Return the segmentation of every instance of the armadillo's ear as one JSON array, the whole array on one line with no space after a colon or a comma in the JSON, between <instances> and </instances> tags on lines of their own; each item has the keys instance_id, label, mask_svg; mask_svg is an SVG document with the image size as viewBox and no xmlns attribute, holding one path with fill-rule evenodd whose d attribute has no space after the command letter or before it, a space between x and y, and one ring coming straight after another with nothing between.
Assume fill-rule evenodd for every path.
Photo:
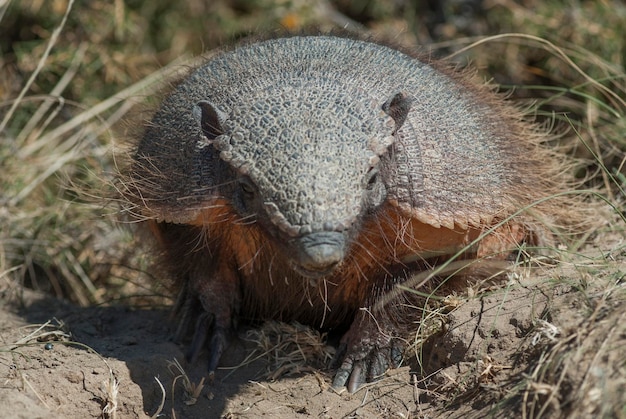
<instances>
[{"instance_id":1,"label":"armadillo's ear","mask_svg":"<svg viewBox=\"0 0 626 419\"><path fill-rule=\"evenodd\" d=\"M408 95L403 92L398 92L388 99L382 106L382 110L390 116L392 117L395 122L394 134L399 130L406 119L410 110L412 100Z\"/></svg>"},{"instance_id":2,"label":"armadillo's ear","mask_svg":"<svg viewBox=\"0 0 626 419\"><path fill-rule=\"evenodd\" d=\"M203 134L208 141L212 141L218 136L224 134L223 126L224 122L228 119L228 115L217 106L207 101L199 101L193 108L194 117L200 126Z\"/></svg>"}]
</instances>

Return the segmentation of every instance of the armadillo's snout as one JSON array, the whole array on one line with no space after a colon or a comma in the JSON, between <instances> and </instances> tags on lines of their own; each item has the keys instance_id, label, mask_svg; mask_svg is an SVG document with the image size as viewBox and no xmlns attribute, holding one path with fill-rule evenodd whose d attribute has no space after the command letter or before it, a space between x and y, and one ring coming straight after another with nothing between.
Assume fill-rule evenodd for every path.
<instances>
[{"instance_id":1,"label":"armadillo's snout","mask_svg":"<svg viewBox=\"0 0 626 419\"><path fill-rule=\"evenodd\" d=\"M297 251L296 269L303 275L311 277L317 277L325 275L333 271L341 262L345 255L346 240L344 234L340 232L326 232L311 233L293 240L293 244Z\"/></svg>"}]
</instances>

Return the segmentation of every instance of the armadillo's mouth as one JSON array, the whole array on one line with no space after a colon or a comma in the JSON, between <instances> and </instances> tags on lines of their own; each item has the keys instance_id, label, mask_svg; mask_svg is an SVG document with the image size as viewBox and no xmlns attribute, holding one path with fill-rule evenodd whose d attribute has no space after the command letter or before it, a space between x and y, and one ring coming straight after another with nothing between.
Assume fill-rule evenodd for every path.
<instances>
[{"instance_id":1,"label":"armadillo's mouth","mask_svg":"<svg viewBox=\"0 0 626 419\"><path fill-rule=\"evenodd\" d=\"M311 270L294 263L292 266L295 271L300 275L304 277L314 279L318 279L329 275L333 273L339 265L339 263L332 266L326 269L318 270Z\"/></svg>"},{"instance_id":2,"label":"armadillo's mouth","mask_svg":"<svg viewBox=\"0 0 626 419\"><path fill-rule=\"evenodd\" d=\"M304 236L291 240L289 244L294 247L295 253L293 263L294 269L300 274L306 277L313 278L319 278L330 274L338 268L345 256L346 240L343 232L331 231L323 231L308 234Z\"/></svg>"}]
</instances>

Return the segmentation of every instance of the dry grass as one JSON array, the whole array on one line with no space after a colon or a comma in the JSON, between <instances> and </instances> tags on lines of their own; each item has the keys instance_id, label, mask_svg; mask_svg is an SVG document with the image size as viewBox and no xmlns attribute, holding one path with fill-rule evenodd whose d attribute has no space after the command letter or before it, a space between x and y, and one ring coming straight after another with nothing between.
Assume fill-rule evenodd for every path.
<instances>
[{"instance_id":1,"label":"dry grass","mask_svg":"<svg viewBox=\"0 0 626 419\"><path fill-rule=\"evenodd\" d=\"M236 369L250 364L259 359L264 358L268 361L267 368L265 375L259 378L274 380L284 376L292 376L300 374L306 371L313 372L317 369L324 369L329 365L334 355L334 348L326 344L326 335L296 322L289 324L272 321L267 321L260 328L247 331L244 340L256 347L239 366L233 367Z\"/></svg>"}]
</instances>

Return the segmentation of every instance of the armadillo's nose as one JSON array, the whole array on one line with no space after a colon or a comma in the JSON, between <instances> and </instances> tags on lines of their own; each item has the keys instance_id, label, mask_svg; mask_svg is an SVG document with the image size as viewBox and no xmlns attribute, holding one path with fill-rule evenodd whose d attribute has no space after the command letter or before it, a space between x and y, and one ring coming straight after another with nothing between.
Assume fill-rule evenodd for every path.
<instances>
[{"instance_id":1,"label":"armadillo's nose","mask_svg":"<svg viewBox=\"0 0 626 419\"><path fill-rule=\"evenodd\" d=\"M298 270L303 274L307 276L321 276L329 273L340 264L345 255L346 240L343 233L339 232L315 232L294 240L294 244L297 248Z\"/></svg>"}]
</instances>

